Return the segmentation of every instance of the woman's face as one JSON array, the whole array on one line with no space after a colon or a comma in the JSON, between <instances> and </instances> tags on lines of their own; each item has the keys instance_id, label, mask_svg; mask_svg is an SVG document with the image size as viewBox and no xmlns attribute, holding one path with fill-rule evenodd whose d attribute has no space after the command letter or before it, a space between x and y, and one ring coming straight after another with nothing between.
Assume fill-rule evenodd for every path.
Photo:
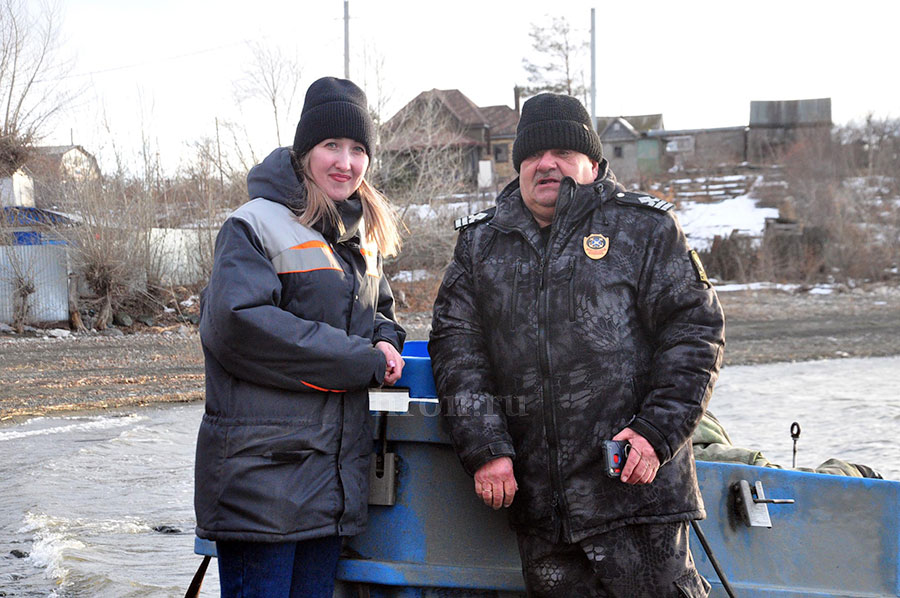
<instances>
[{"instance_id":1,"label":"woman's face","mask_svg":"<svg viewBox=\"0 0 900 598\"><path fill-rule=\"evenodd\" d=\"M309 163L310 177L326 194L333 201L344 201L358 189L369 164L369 158L363 145L357 141L347 138L330 138L322 141L310 150Z\"/></svg>"}]
</instances>

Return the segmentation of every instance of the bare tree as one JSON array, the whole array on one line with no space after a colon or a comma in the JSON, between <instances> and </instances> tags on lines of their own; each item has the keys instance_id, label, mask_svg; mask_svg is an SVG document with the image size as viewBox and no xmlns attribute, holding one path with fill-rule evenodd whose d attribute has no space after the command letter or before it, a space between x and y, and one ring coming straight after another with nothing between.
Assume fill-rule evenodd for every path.
<instances>
[{"instance_id":1,"label":"bare tree","mask_svg":"<svg viewBox=\"0 0 900 598\"><path fill-rule=\"evenodd\" d=\"M412 203L432 204L437 198L466 190L472 185L466 164L465 150L469 143L461 128L444 109L444 105L437 96L438 91L423 93L389 121L381 126L378 134L381 142L373 175L383 189L390 193L394 202L401 206L407 206Z\"/></svg>"},{"instance_id":2,"label":"bare tree","mask_svg":"<svg viewBox=\"0 0 900 598\"><path fill-rule=\"evenodd\" d=\"M868 113L862 122L852 122L838 130L838 136L848 158L851 174L872 177L877 176L895 178L900 172L897 166L900 162L900 119L878 117L873 113ZM886 184L893 184L895 189L900 188L900 180L885 180Z\"/></svg>"},{"instance_id":3,"label":"bare tree","mask_svg":"<svg viewBox=\"0 0 900 598\"><path fill-rule=\"evenodd\" d=\"M250 41L249 46L252 56L252 61L246 70L243 78L235 84L235 92L239 102L252 98L259 98L268 103L272 110L278 146L282 146L281 119L290 112L293 107L302 74L299 61L295 58L286 55L277 47Z\"/></svg>"},{"instance_id":4,"label":"bare tree","mask_svg":"<svg viewBox=\"0 0 900 598\"><path fill-rule=\"evenodd\" d=\"M389 88L385 74L385 58L377 46L367 42L363 47L362 58L364 67L362 77L361 86L366 92L367 98L370 104L370 110L378 131L383 124L387 106L390 102L392 97L392 88Z\"/></svg>"},{"instance_id":5,"label":"bare tree","mask_svg":"<svg viewBox=\"0 0 900 598\"><path fill-rule=\"evenodd\" d=\"M73 94L63 89L63 77L71 70L72 64L59 56L59 38L60 16L58 6L42 2L29 2L21 0L0 0L0 109L2 116L0 127L0 175L5 175L16 170L27 158L28 148L40 138L48 120L64 107Z\"/></svg>"},{"instance_id":6,"label":"bare tree","mask_svg":"<svg viewBox=\"0 0 900 598\"><path fill-rule=\"evenodd\" d=\"M582 39L578 31L572 27L565 17L553 17L550 26L531 25L531 30L529 34L536 57L534 61L528 58L523 58L523 66L528 76L529 86L524 88L525 95L532 96L542 92L561 93L581 98L587 93L583 81L583 69L578 68L579 62L588 46L587 38Z\"/></svg>"},{"instance_id":7,"label":"bare tree","mask_svg":"<svg viewBox=\"0 0 900 598\"><path fill-rule=\"evenodd\" d=\"M454 195L472 191L472 175L468 167L466 151L471 143L456 122L446 111L436 92L424 92L380 128L379 136L381 141L373 176L377 186L384 191L400 209L402 219L407 227L403 252L394 268L439 270L449 262L456 236L451 224L452 218L442 208Z\"/></svg>"}]
</instances>

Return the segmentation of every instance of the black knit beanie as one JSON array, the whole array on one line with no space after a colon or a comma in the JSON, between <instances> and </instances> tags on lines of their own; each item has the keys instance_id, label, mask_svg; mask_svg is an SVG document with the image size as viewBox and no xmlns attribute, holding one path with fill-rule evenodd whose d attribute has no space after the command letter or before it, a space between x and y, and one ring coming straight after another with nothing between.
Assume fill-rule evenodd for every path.
<instances>
[{"instance_id":1,"label":"black knit beanie","mask_svg":"<svg viewBox=\"0 0 900 598\"><path fill-rule=\"evenodd\" d=\"M513 166L518 173L522 161L537 152L549 149L567 149L577 151L598 162L602 160L602 147L599 137L592 127L591 118L579 100L571 96L548 93L542 93L529 99L523 104L513 148Z\"/></svg>"},{"instance_id":2,"label":"black knit beanie","mask_svg":"<svg viewBox=\"0 0 900 598\"><path fill-rule=\"evenodd\" d=\"M332 77L323 77L311 84L306 94L300 120L297 126L293 147L295 154L300 157L324 139L333 138L349 138L362 143L371 160L375 133L374 123L369 113L365 93L351 81Z\"/></svg>"}]
</instances>

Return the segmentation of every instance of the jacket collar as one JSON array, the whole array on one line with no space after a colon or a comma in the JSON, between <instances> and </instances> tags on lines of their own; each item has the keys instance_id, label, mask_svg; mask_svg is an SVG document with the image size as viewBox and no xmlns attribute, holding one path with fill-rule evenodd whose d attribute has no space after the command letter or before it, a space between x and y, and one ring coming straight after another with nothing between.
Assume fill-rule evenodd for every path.
<instances>
[{"instance_id":1,"label":"jacket collar","mask_svg":"<svg viewBox=\"0 0 900 598\"><path fill-rule=\"evenodd\" d=\"M599 206L611 197L617 188L615 177L608 165L608 161L604 158L600 163L598 175L594 181L581 186L568 176L560 184L559 195L551 226L556 230L565 232L580 221L585 215ZM520 182L518 176L501 192L496 201L497 209L490 224L505 232L517 230L539 247L539 228L531 213L525 205L521 197Z\"/></svg>"},{"instance_id":2,"label":"jacket collar","mask_svg":"<svg viewBox=\"0 0 900 598\"><path fill-rule=\"evenodd\" d=\"M359 231L362 221L363 209L359 195L356 193L349 198L343 201L336 203L338 213L344 228L343 234L340 233L338 227L333 223L326 219L321 219L313 224L312 227L321 232L324 237L332 242L342 243L353 239L359 236Z\"/></svg>"}]
</instances>

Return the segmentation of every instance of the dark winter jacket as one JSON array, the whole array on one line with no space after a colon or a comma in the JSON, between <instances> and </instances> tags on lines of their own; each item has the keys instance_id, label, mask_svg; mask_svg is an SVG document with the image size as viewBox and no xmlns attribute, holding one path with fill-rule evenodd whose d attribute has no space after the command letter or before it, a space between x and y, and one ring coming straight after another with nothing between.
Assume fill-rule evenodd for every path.
<instances>
[{"instance_id":1,"label":"dark winter jacket","mask_svg":"<svg viewBox=\"0 0 900 598\"><path fill-rule=\"evenodd\" d=\"M626 524L670 522L704 517L689 440L707 405L722 360L725 318L700 263L692 259L684 235L665 202L623 191L603 160L596 182L579 187L570 177L563 180L546 251L536 222L522 202L517 179L498 196L495 212L463 229L436 300L429 351L448 429L464 467L471 474L493 457L512 456L518 487L510 513L514 528L570 543ZM601 460L601 441L610 438L628 426L651 442L663 465L650 485L629 485L605 476Z\"/></svg>"},{"instance_id":2,"label":"dark winter jacket","mask_svg":"<svg viewBox=\"0 0 900 598\"><path fill-rule=\"evenodd\" d=\"M198 436L195 478L196 534L212 540L294 541L331 535L353 535L365 529L369 460L373 442L366 387L383 382L386 358L373 344L384 339L400 350L406 333L393 320L393 299L376 250L360 241L360 205L357 197L338 204L348 232L339 240L332 227L307 228L295 216L306 194L292 167L289 148L281 148L251 170L248 179L249 201L228 217L217 237L213 270L203 296L200 330L206 370L206 408Z\"/></svg>"}]
</instances>

